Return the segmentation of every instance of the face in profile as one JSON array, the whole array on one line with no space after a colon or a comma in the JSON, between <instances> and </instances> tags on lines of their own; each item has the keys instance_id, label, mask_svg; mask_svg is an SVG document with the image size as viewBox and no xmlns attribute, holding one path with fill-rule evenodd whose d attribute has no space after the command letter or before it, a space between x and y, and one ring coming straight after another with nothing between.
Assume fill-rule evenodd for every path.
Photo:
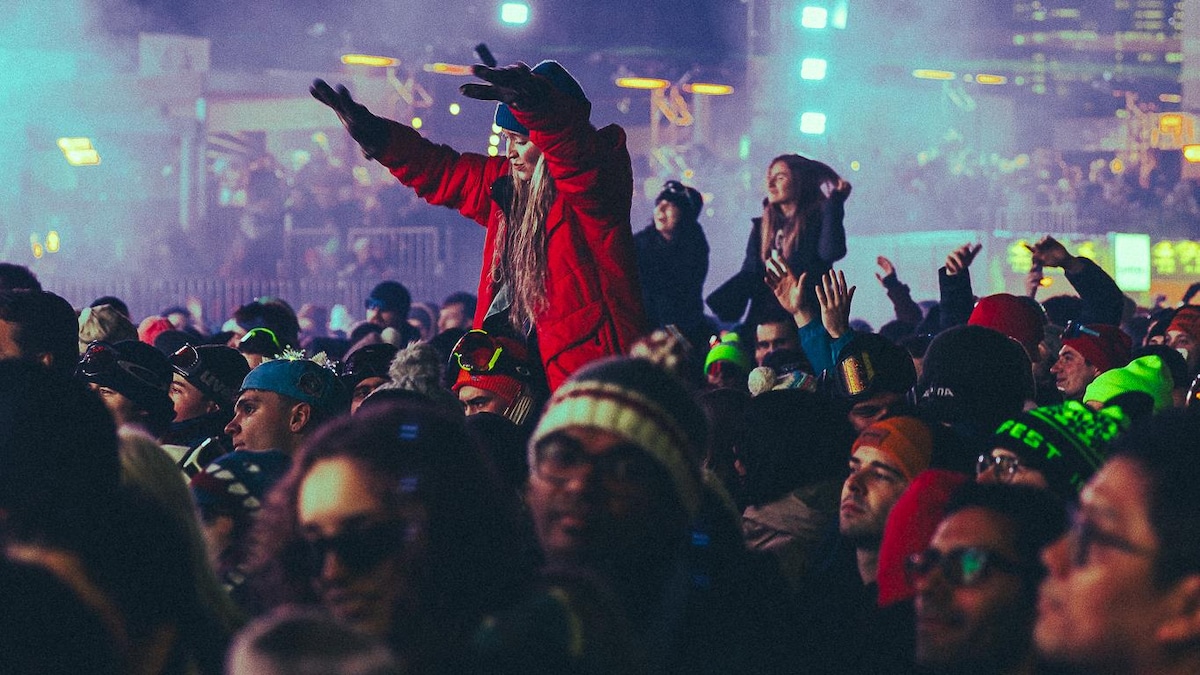
<instances>
[{"instance_id":1,"label":"face in profile","mask_svg":"<svg viewBox=\"0 0 1200 675\"><path fill-rule=\"evenodd\" d=\"M509 161L513 171L520 180L525 181L531 180L535 169L542 154L539 148L534 145L528 136L507 130L502 130L507 143L506 157Z\"/></svg>"}]
</instances>

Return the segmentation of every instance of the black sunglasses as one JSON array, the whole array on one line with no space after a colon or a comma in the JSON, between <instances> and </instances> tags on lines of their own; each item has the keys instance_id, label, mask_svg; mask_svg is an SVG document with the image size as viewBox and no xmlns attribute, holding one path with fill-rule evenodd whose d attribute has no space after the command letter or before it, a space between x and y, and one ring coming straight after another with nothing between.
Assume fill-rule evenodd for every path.
<instances>
[{"instance_id":1,"label":"black sunglasses","mask_svg":"<svg viewBox=\"0 0 1200 675\"><path fill-rule=\"evenodd\" d=\"M963 547L944 552L931 548L923 552L910 555L905 561L905 572L911 584L938 569L949 583L957 587L969 587L981 583L992 570L1016 574L1024 573L1032 568L1008 559L992 551L979 547Z\"/></svg>"},{"instance_id":2,"label":"black sunglasses","mask_svg":"<svg viewBox=\"0 0 1200 675\"><path fill-rule=\"evenodd\" d=\"M370 571L386 559L399 553L414 536L414 529L405 520L388 520L364 527L344 531L333 537L318 537L314 539L306 539L301 543L305 569L311 577L319 576L329 553L335 554L340 564L351 574L363 574Z\"/></svg>"}]
</instances>

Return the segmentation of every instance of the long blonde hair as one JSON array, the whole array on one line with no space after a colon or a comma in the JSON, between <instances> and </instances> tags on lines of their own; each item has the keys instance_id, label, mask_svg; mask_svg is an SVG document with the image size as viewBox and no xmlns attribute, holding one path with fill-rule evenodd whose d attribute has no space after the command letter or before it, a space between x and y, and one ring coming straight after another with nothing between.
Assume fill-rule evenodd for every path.
<instances>
[{"instance_id":1,"label":"long blonde hair","mask_svg":"<svg viewBox=\"0 0 1200 675\"><path fill-rule=\"evenodd\" d=\"M545 239L546 221L556 197L554 182L547 169L544 156L539 156L529 181L522 180L513 173L513 196L509 211L500 218L500 230L492 264L492 276L493 288L508 283L511 303L509 317L511 324L519 331L525 331L545 307L545 285L547 254Z\"/></svg>"}]
</instances>

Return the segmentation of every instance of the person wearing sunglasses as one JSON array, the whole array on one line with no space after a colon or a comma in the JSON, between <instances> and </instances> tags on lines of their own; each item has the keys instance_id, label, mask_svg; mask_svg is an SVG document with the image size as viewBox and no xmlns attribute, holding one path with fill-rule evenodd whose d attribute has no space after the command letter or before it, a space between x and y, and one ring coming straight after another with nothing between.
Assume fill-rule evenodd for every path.
<instances>
[{"instance_id":1,"label":"person wearing sunglasses","mask_svg":"<svg viewBox=\"0 0 1200 675\"><path fill-rule=\"evenodd\" d=\"M968 484L953 494L927 548L908 557L904 567L915 593L915 662L929 672L946 673L1014 674L1034 672L1033 626L1036 616L1038 585L1044 574L1038 558L1041 549L1062 534L1067 525L1066 510L1058 496L1027 486Z\"/></svg>"},{"instance_id":2,"label":"person wearing sunglasses","mask_svg":"<svg viewBox=\"0 0 1200 675\"><path fill-rule=\"evenodd\" d=\"M459 420L449 418L427 404L411 403L365 407L357 416L340 418L319 431L298 456L259 521L260 547L255 555L257 580L281 603L320 604L337 619L364 634L385 640L411 673L456 673L472 634L485 616L521 600L532 578L532 559L522 550L525 542L517 526L515 496L499 486Z\"/></svg>"},{"instance_id":3,"label":"person wearing sunglasses","mask_svg":"<svg viewBox=\"0 0 1200 675\"><path fill-rule=\"evenodd\" d=\"M127 340L112 344L101 341L90 343L75 367L75 377L87 383L90 388L97 392L119 426L129 424L141 427L157 438L165 433L175 414L169 391L173 373L171 365L166 356L146 343L134 340Z\"/></svg>"},{"instance_id":4,"label":"person wearing sunglasses","mask_svg":"<svg viewBox=\"0 0 1200 675\"><path fill-rule=\"evenodd\" d=\"M1195 465L1200 434L1200 417L1180 411L1169 411L1139 422L1117 443L1112 458L1095 474L1081 492L1079 508L1068 533L1043 550L1041 557L1048 573L1041 585L1035 636L1037 647L1044 658L1074 668L1074 672L1153 673L1200 673L1200 491L1196 490Z\"/></svg>"},{"instance_id":5,"label":"person wearing sunglasses","mask_svg":"<svg viewBox=\"0 0 1200 675\"><path fill-rule=\"evenodd\" d=\"M590 122L591 105L578 82L560 63L546 60L532 68L522 63L502 68L474 65L472 73L485 82L464 84L459 91L471 98L498 102L494 121L508 145L502 157L459 152L423 139L413 128L378 117L354 99L343 85L335 89L320 79L312 83L311 95L333 109L366 156L383 164L395 177L429 203L452 208L487 228L473 326L494 333L514 333L523 338L536 330L541 362L552 390L590 360L627 352L646 327L629 214L633 195L632 169L624 131L615 125L597 129Z\"/></svg>"}]
</instances>

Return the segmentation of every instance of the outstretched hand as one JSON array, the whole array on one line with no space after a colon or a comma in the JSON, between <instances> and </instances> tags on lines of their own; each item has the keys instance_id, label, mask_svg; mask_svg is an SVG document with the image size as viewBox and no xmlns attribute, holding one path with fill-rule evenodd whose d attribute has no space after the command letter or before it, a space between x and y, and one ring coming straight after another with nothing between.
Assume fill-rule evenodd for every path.
<instances>
[{"instance_id":1,"label":"outstretched hand","mask_svg":"<svg viewBox=\"0 0 1200 675\"><path fill-rule=\"evenodd\" d=\"M830 270L822 278L820 283L815 288L818 301L821 307L822 322L830 336L836 340L850 331L849 321L853 296L856 290L855 286L848 286L843 272Z\"/></svg>"},{"instance_id":2,"label":"outstretched hand","mask_svg":"<svg viewBox=\"0 0 1200 675\"><path fill-rule=\"evenodd\" d=\"M784 309L798 319L797 324L806 325L811 319L811 309L805 305L804 285L806 278L806 273L801 273L798 278L777 249L773 249L770 256L765 262L766 275L763 280L772 290L776 298Z\"/></svg>"},{"instance_id":3,"label":"outstretched hand","mask_svg":"<svg viewBox=\"0 0 1200 675\"><path fill-rule=\"evenodd\" d=\"M323 80L315 79L309 91L313 97L334 111L353 139L359 144L367 158L372 158L382 151L388 139L388 130L386 121L370 112L367 108L354 100L345 86L339 84L335 90Z\"/></svg>"},{"instance_id":4,"label":"outstretched hand","mask_svg":"<svg viewBox=\"0 0 1200 675\"><path fill-rule=\"evenodd\" d=\"M501 68L493 68L482 65L476 65L472 67L473 74L488 84L470 83L459 86L460 92L468 97L480 100L492 100L501 102L519 109L530 109L545 100L550 85L542 79L537 77L525 63L519 63Z\"/></svg>"},{"instance_id":5,"label":"outstretched hand","mask_svg":"<svg viewBox=\"0 0 1200 675\"><path fill-rule=\"evenodd\" d=\"M887 258L883 256L878 256L876 262L880 269L875 275L878 281L886 287L887 285L887 279L896 277L896 270L894 264Z\"/></svg>"},{"instance_id":6,"label":"outstretched hand","mask_svg":"<svg viewBox=\"0 0 1200 675\"><path fill-rule=\"evenodd\" d=\"M945 265L947 276L953 276L967 270L981 249L982 244L966 244L954 250L947 258Z\"/></svg>"}]
</instances>

